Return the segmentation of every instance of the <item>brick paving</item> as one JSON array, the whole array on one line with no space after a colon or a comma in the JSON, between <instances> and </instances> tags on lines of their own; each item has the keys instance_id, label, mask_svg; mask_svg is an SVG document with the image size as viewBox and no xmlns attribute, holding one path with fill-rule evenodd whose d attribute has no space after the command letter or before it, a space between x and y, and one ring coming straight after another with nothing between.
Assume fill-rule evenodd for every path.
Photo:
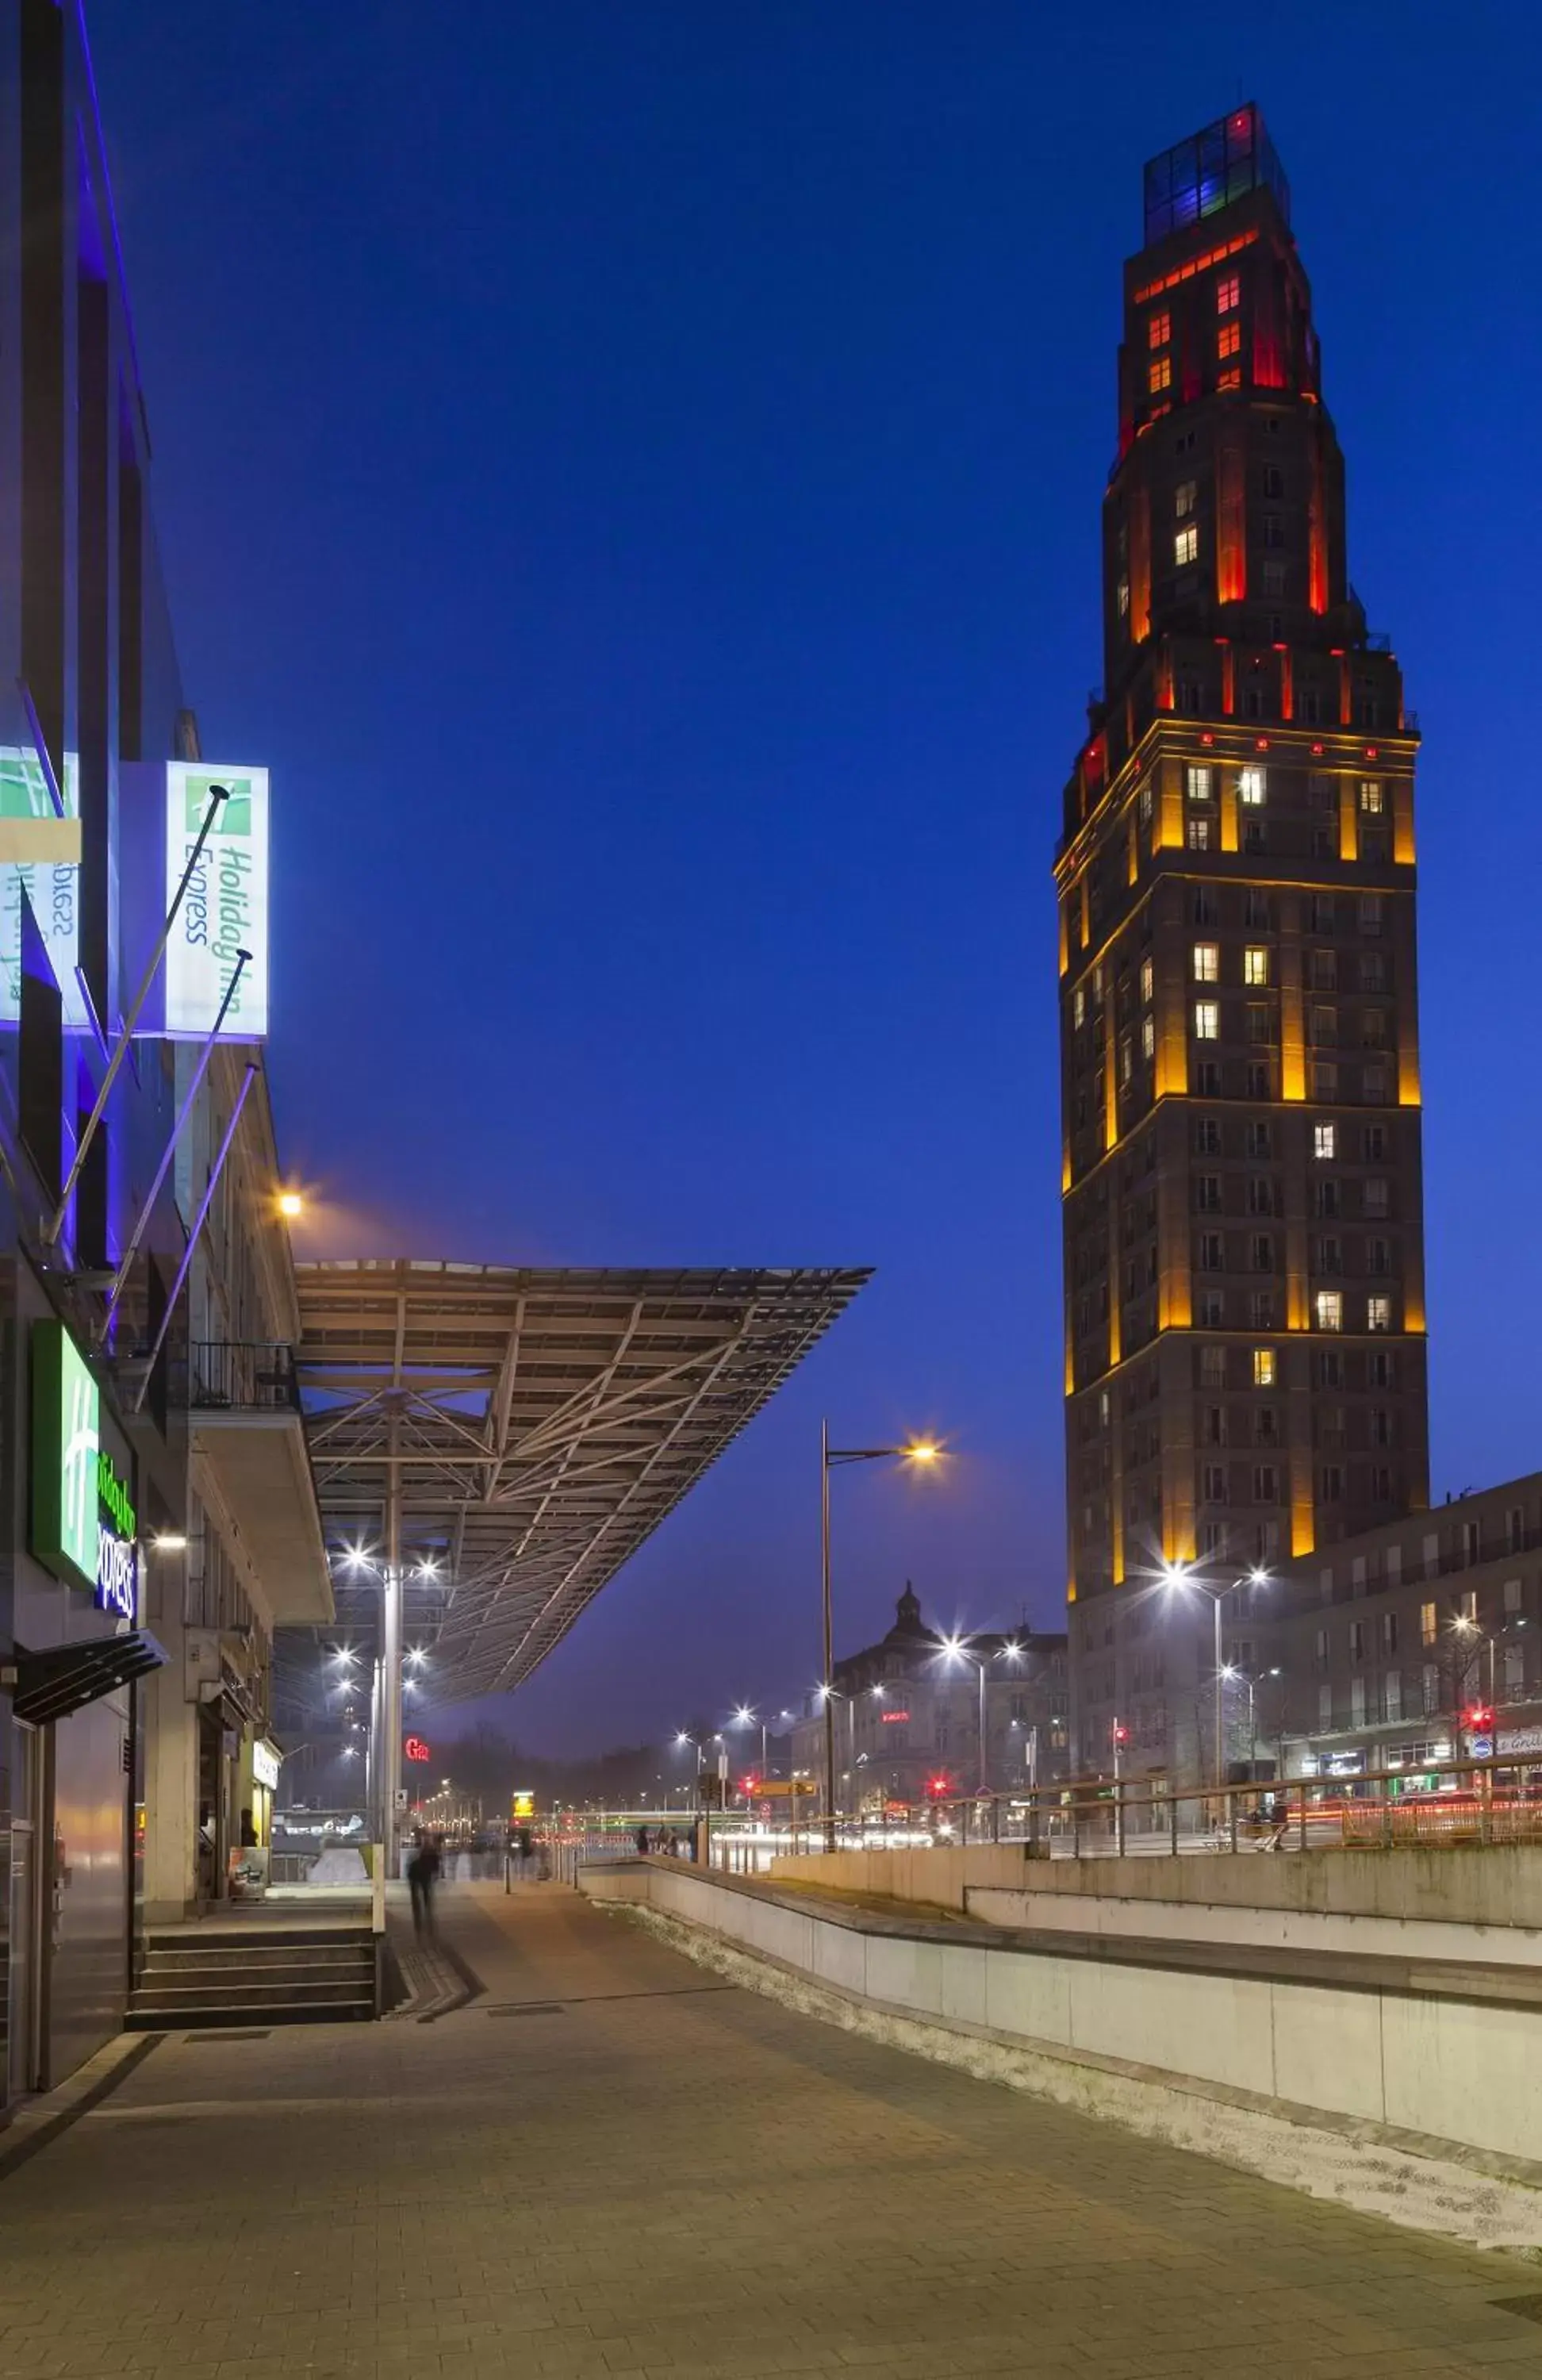
<instances>
[{"instance_id":1,"label":"brick paving","mask_svg":"<svg viewBox=\"0 0 1542 2380\"><path fill-rule=\"evenodd\" d=\"M179 2380L282 2380L307 2374L719 2380L844 2373L915 2380L990 2374L1163 2380L1386 2380L1542 2367L1542 2330L1493 2302L1542 2292L1536 2265L1417 2237L824 2026L728 1985L552 1885L503 1895L471 1886L444 1893L441 1920L486 1987L482 2000L429 2022L280 2029L261 2042L170 2037L104 2103L0 2183L0 2375L177 2374Z\"/></svg>"}]
</instances>

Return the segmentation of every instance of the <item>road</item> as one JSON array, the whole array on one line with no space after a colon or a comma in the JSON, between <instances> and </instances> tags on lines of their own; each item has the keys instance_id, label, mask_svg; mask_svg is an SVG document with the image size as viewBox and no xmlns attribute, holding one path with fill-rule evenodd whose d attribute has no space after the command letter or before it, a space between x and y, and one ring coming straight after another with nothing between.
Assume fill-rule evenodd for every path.
<instances>
[{"instance_id":1,"label":"road","mask_svg":"<svg viewBox=\"0 0 1542 2380\"><path fill-rule=\"evenodd\" d=\"M291 2380L297 2374L695 2380L856 2373L904 2380L1003 2374L1100 2379L1372 2380L1538 2368L1542 2329L1495 2301L1542 2295L1536 2266L1401 2231L820 2024L733 1986L554 1885L503 1893L472 1884L445 1891L441 1920L485 1988L480 2000L438 2021L279 2029L258 2038L168 2036L95 2111L0 2181L0 2374L175 2374L185 2380Z\"/></svg>"}]
</instances>

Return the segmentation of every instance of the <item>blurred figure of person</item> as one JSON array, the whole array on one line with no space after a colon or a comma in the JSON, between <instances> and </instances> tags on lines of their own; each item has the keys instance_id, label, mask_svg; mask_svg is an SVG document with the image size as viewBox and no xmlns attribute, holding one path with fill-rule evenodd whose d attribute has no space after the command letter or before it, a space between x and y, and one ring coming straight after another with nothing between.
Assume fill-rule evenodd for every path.
<instances>
[{"instance_id":1,"label":"blurred figure of person","mask_svg":"<svg viewBox=\"0 0 1542 2380\"><path fill-rule=\"evenodd\" d=\"M433 1933L432 1900L434 1888L441 1871L442 1862L436 1843L431 1835L419 1838L407 1868L415 1933L419 1939Z\"/></svg>"},{"instance_id":2,"label":"blurred figure of person","mask_svg":"<svg viewBox=\"0 0 1542 2380\"><path fill-rule=\"evenodd\" d=\"M517 1850L521 1866L521 1875L528 1878L534 1852L533 1839L530 1828L523 1825L518 1830L517 1840Z\"/></svg>"},{"instance_id":3,"label":"blurred figure of person","mask_svg":"<svg viewBox=\"0 0 1542 2380\"><path fill-rule=\"evenodd\" d=\"M649 1829L646 1824L639 1824L636 1831L636 1846L638 1856L648 1856L650 1846L650 1840Z\"/></svg>"}]
</instances>

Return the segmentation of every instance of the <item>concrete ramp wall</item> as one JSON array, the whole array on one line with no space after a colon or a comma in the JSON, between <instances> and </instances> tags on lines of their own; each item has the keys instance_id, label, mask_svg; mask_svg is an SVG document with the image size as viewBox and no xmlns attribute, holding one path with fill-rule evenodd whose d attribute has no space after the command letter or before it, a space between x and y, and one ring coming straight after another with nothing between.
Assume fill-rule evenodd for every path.
<instances>
[{"instance_id":1,"label":"concrete ramp wall","mask_svg":"<svg viewBox=\"0 0 1542 2380\"><path fill-rule=\"evenodd\" d=\"M1098 2107L1117 2077L1212 2096L1298 2124L1317 2121L1427 2156L1451 2156L1536 2188L1535 2243L1542 2246L1542 1975L1517 1968L1228 1949L1215 1953L1128 1937L1005 1935L966 1921L932 1921L832 1905L769 1886L645 1862L583 1872L581 1888L597 1900L630 1900L762 1959L864 2009L1025 2052L1079 2070L1075 2103Z\"/></svg>"}]
</instances>

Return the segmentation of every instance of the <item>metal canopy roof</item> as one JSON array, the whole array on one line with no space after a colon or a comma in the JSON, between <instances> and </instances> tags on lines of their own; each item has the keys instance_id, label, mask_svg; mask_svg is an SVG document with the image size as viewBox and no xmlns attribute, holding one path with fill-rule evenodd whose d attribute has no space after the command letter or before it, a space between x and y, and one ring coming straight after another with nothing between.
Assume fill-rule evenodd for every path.
<instances>
[{"instance_id":1,"label":"metal canopy roof","mask_svg":"<svg viewBox=\"0 0 1542 2380\"><path fill-rule=\"evenodd\" d=\"M297 1366L328 1541L384 1559L395 1502L408 1642L431 1645L429 1690L435 1703L513 1688L527 1679L609 1580L761 1407L870 1276L866 1269L773 1270L535 1269L397 1259L297 1264L301 1332ZM340 1620L373 1626L380 1589L362 1572L351 1587L346 1564L336 1572Z\"/></svg>"}]
</instances>

